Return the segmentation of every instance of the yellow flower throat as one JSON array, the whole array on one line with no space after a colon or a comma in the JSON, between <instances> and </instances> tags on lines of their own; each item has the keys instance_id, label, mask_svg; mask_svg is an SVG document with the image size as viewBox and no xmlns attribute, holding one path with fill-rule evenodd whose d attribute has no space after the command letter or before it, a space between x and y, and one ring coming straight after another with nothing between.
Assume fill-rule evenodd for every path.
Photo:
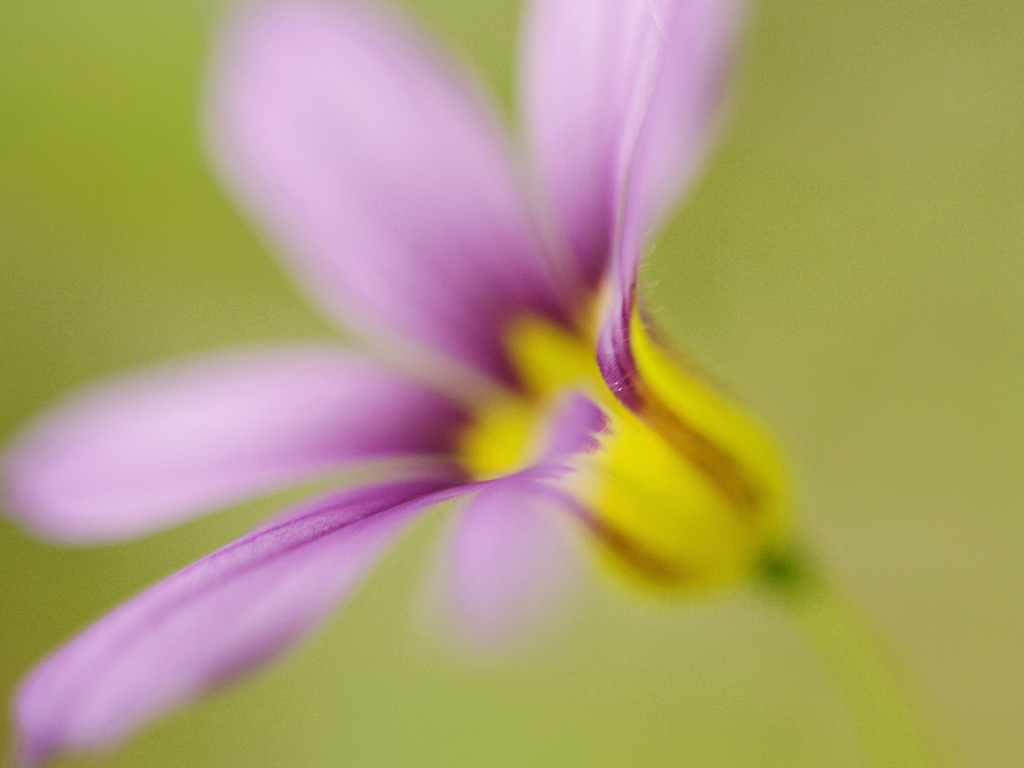
<instances>
[{"instance_id":1,"label":"yellow flower throat","mask_svg":"<svg viewBox=\"0 0 1024 768\"><path fill-rule=\"evenodd\" d=\"M619 403L605 384L596 365L593 339L535 316L514 322L506 336L509 355L523 385L522 391L493 399L478 407L471 424L462 435L459 452L463 464L478 478L495 477L528 465L538 454L551 411L570 390L584 393L603 410L608 421L595 451L577 456L561 484L593 513L586 526L597 539L602 562L634 582L659 591L687 591L728 583L750 572L762 554L779 542L784 532L784 480L774 447L759 426L737 405L670 358L650 338L637 317L632 326L633 355L642 379L642 407L635 413Z\"/></svg>"}]
</instances>

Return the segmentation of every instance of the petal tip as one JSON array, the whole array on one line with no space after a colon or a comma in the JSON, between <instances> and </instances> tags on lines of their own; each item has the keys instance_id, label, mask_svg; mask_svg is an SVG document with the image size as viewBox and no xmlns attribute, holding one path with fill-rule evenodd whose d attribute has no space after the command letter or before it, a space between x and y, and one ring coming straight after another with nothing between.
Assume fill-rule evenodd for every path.
<instances>
[{"instance_id":1,"label":"petal tip","mask_svg":"<svg viewBox=\"0 0 1024 768\"><path fill-rule=\"evenodd\" d=\"M15 694L12 717L16 738L12 746L10 764L16 768L37 768L65 747L39 722L39 717L31 717L28 711L35 708L31 703L37 675L33 673L23 682Z\"/></svg>"}]
</instances>

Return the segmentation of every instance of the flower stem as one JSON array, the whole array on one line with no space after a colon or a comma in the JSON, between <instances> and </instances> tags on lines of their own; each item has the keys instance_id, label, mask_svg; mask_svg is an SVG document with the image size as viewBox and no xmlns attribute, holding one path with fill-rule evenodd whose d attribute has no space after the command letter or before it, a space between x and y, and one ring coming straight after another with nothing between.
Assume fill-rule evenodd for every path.
<instances>
[{"instance_id":1,"label":"flower stem","mask_svg":"<svg viewBox=\"0 0 1024 768\"><path fill-rule=\"evenodd\" d=\"M777 602L802 631L834 678L858 724L863 748L869 764L875 768L937 768L944 765L932 745L914 704L908 696L895 664L885 648L856 607L803 556L789 552L766 560L761 570L763 583L769 585Z\"/></svg>"}]
</instances>

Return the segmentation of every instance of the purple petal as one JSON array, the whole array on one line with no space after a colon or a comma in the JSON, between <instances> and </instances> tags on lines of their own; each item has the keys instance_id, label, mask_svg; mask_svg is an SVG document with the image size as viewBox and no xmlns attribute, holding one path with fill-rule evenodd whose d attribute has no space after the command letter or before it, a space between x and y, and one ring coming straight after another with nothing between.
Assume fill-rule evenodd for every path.
<instances>
[{"instance_id":1,"label":"purple petal","mask_svg":"<svg viewBox=\"0 0 1024 768\"><path fill-rule=\"evenodd\" d=\"M577 550L569 535L570 521L581 517L571 498L559 489L559 481L571 471L571 458L598 448L598 434L606 427L607 417L593 401L578 393L569 393L554 411L540 461L518 474L487 483L468 503L453 525L433 597L462 644L478 651L491 652L526 639L566 602L578 580L580 565Z\"/></svg>"},{"instance_id":2,"label":"purple petal","mask_svg":"<svg viewBox=\"0 0 1024 768\"><path fill-rule=\"evenodd\" d=\"M394 18L365 7L306 1L260 4L236 18L223 37L214 73L209 125L214 157L232 188L283 249L301 278L331 314L395 339L414 338L506 381L511 377L498 334L504 321L527 310L562 316L561 300L573 298L551 290L550 278L537 255L497 119L475 91L437 53Z\"/></svg>"},{"instance_id":3,"label":"purple petal","mask_svg":"<svg viewBox=\"0 0 1024 768\"><path fill-rule=\"evenodd\" d=\"M545 443L541 464L560 465L577 454L591 452L599 447L599 435L607 426L607 416L596 403L582 393L573 391L567 394L552 414Z\"/></svg>"},{"instance_id":4,"label":"purple petal","mask_svg":"<svg viewBox=\"0 0 1024 768\"><path fill-rule=\"evenodd\" d=\"M524 640L545 623L572 593L579 574L578 555L569 534L565 513L547 490L536 482L520 478L508 478L485 487L474 496L456 519L450 534L440 575L440 608L459 643L479 652L492 652Z\"/></svg>"},{"instance_id":5,"label":"purple petal","mask_svg":"<svg viewBox=\"0 0 1024 768\"><path fill-rule=\"evenodd\" d=\"M449 478L439 476L347 491L308 505L282 522L256 531L203 558L120 606L44 661L24 680L16 697L15 712L24 764L33 766L58 750L93 748L114 744L151 717L263 662L308 631L354 587L366 569L414 511L460 491Z\"/></svg>"},{"instance_id":6,"label":"purple petal","mask_svg":"<svg viewBox=\"0 0 1024 768\"><path fill-rule=\"evenodd\" d=\"M528 135L542 174L572 250L594 282L605 268L627 183L647 225L666 210L678 193L692 178L706 150L718 112L723 74L729 63L740 15L738 0L535 0L528 20L522 59L522 93Z\"/></svg>"},{"instance_id":7,"label":"purple petal","mask_svg":"<svg viewBox=\"0 0 1024 768\"><path fill-rule=\"evenodd\" d=\"M334 348L310 346L253 351L203 359L121 378L81 392L28 427L2 458L8 506L28 527L46 536L67 541L88 542L124 538L172 524L197 513L339 467L344 462L400 454L436 454L446 452L465 415L456 404L376 364Z\"/></svg>"}]
</instances>

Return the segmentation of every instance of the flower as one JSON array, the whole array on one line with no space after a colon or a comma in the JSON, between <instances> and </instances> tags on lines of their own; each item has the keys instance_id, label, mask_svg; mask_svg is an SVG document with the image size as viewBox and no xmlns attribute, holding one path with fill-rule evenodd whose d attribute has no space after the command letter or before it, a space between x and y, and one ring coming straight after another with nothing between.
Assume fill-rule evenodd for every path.
<instances>
[{"instance_id":1,"label":"flower","mask_svg":"<svg viewBox=\"0 0 1024 768\"><path fill-rule=\"evenodd\" d=\"M529 12L521 75L525 132L533 162L521 180L491 111L469 83L397 18L381 10L309 0L286 0L252 6L234 20L220 42L208 122L214 159L230 187L285 255L297 276L328 313L362 330L393 361L388 364L322 344L241 352L148 372L81 392L31 426L9 448L2 463L9 508L26 526L59 541L92 542L140 535L235 500L364 460L393 458L387 479L341 489L292 509L132 598L43 661L23 682L14 705L24 764L35 765L57 750L111 745L160 712L262 662L306 632L337 604L409 519L437 501L467 495L449 543L448 587L465 634L488 643L545 607L556 590L564 529L576 530L616 573L662 594L678 594L735 581L783 536L782 483L773 448L749 416L654 341L636 302L636 276L645 238L696 171L713 129L741 10L732 0L535 0Z\"/></svg>"}]
</instances>

